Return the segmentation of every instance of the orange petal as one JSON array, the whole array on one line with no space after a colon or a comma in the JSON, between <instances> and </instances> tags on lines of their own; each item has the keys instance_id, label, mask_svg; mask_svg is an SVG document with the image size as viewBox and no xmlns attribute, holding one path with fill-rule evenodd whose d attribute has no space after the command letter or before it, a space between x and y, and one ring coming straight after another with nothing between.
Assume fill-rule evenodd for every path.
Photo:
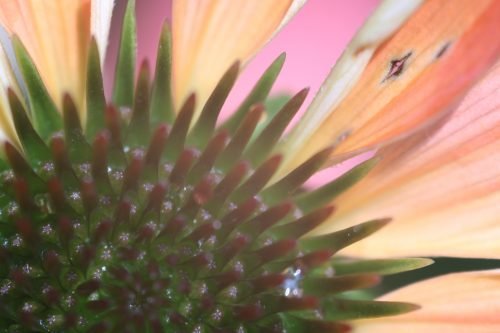
<instances>
[{"instance_id":1,"label":"orange petal","mask_svg":"<svg viewBox=\"0 0 500 333\"><path fill-rule=\"evenodd\" d=\"M30 54L55 103L60 105L64 90L70 93L79 101L83 101L83 93L84 82L83 78L86 50L83 41L89 40L90 26L90 0L57 1L53 0L44 1L38 0L17 0L0 2L0 23L7 29L9 33L18 35Z\"/></svg>"},{"instance_id":2,"label":"orange petal","mask_svg":"<svg viewBox=\"0 0 500 333\"><path fill-rule=\"evenodd\" d=\"M326 229L337 229L373 218L392 216L394 221L379 232L345 250L349 255L388 256L422 255L500 258L500 138L500 61L483 80L468 93L457 109L441 128L421 132L415 136L389 146L379 152L383 159L373 172L337 200L338 214L330 223L325 224Z\"/></svg>"},{"instance_id":3,"label":"orange petal","mask_svg":"<svg viewBox=\"0 0 500 333\"><path fill-rule=\"evenodd\" d=\"M424 2L392 37L376 49L359 79L354 83L349 81L350 73L360 69L346 66L341 58L340 64L343 69L337 79L353 87L339 96L337 90L343 87L329 86L318 94L301 123L293 132L288 143L284 148L291 152L300 151L300 154L289 156L287 168L291 168L324 147L338 142L337 160L365 150L381 147L437 121L450 110L478 78L493 64L500 54L500 40L498 36L498 23L500 19L500 2L495 0L470 1L466 0L448 1L430 0ZM359 57L371 50L371 45L360 45L353 51L349 49L345 57Z\"/></svg>"},{"instance_id":4,"label":"orange petal","mask_svg":"<svg viewBox=\"0 0 500 333\"><path fill-rule=\"evenodd\" d=\"M382 333L393 332L416 333L495 333L500 332L500 270L450 274L421 282L408 286L384 296L383 300L412 302L422 305L421 310L398 316L357 321L353 322L354 333Z\"/></svg>"},{"instance_id":5,"label":"orange petal","mask_svg":"<svg viewBox=\"0 0 500 333\"><path fill-rule=\"evenodd\" d=\"M173 54L174 96L176 103L181 103L191 92L196 92L198 105L203 105L223 73L237 60L245 62L261 47L265 44L278 29L304 4L305 0L268 0L250 1L216 0L188 1L178 0L173 2Z\"/></svg>"}]
</instances>

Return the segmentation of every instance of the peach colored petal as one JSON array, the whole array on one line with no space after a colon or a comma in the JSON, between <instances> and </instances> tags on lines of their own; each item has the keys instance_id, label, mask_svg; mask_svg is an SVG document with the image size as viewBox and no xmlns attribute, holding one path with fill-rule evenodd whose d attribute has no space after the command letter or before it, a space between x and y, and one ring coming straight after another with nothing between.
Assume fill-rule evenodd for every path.
<instances>
[{"instance_id":1,"label":"peach colored petal","mask_svg":"<svg viewBox=\"0 0 500 333\"><path fill-rule=\"evenodd\" d=\"M413 302L423 306L420 310L399 316L357 321L353 322L354 333L382 333L393 332L416 333L495 333L500 332L500 270L485 271L451 274L416 283L381 297L383 300Z\"/></svg>"},{"instance_id":2,"label":"peach colored petal","mask_svg":"<svg viewBox=\"0 0 500 333\"><path fill-rule=\"evenodd\" d=\"M420 129L439 119L451 109L478 78L493 64L500 54L500 41L497 37L500 18L500 2L493 0L470 1L466 0L448 1L430 0L424 2L391 38L377 47L374 53L369 53L369 63L351 89L333 101L331 95L337 96L335 90L325 89L320 92L300 124L291 135L288 143L284 148L292 152L301 151L288 157L287 171L327 145L337 143L336 160L347 157L364 150L381 147ZM350 56L361 57L371 45L356 49ZM348 76L355 68L345 66L343 74Z\"/></svg>"},{"instance_id":3,"label":"peach colored petal","mask_svg":"<svg viewBox=\"0 0 500 333\"><path fill-rule=\"evenodd\" d=\"M57 1L53 0L14 0L14 1L0 1L0 23L7 29L9 33L18 35L33 59L43 80L47 86L50 94L56 103L60 105L63 91L69 91L78 101L83 102L83 91L84 83L83 76L85 63L86 47L90 32L90 0Z\"/></svg>"},{"instance_id":4,"label":"peach colored petal","mask_svg":"<svg viewBox=\"0 0 500 333\"><path fill-rule=\"evenodd\" d=\"M177 104L181 103L191 92L196 92L197 96L198 106L203 105L223 73L237 60L245 62L261 47L266 43L283 23L289 20L298 9L304 4L305 0L270 0L248 1L222 0L209 0L191 1L175 0L173 4L173 21L172 25L173 41L173 51L174 99Z\"/></svg>"},{"instance_id":5,"label":"peach colored petal","mask_svg":"<svg viewBox=\"0 0 500 333\"><path fill-rule=\"evenodd\" d=\"M500 63L497 63L486 77L468 93L457 109L441 127L424 131L413 137L385 148L378 153L384 158L373 172L337 200L338 214L320 232L333 229L339 229L365 220L383 216L393 216L393 222L379 232L347 249L345 253L352 255L377 256L431 255L500 258L500 138Z\"/></svg>"}]
</instances>

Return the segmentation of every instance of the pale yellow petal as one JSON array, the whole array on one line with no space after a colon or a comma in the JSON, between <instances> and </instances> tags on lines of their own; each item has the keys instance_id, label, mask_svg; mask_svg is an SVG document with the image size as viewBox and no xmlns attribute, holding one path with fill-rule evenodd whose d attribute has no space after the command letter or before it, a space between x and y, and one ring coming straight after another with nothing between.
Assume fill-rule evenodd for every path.
<instances>
[{"instance_id":1,"label":"pale yellow petal","mask_svg":"<svg viewBox=\"0 0 500 333\"><path fill-rule=\"evenodd\" d=\"M190 93L195 92L197 96L198 112L222 75L238 59L244 63L261 47L268 41L282 24L290 19L297 10L304 4L305 0L268 0L250 1L228 0L200 0L194 1L174 0L173 5L173 22L172 26L173 40L173 67L174 97L176 104L181 103Z\"/></svg>"},{"instance_id":2,"label":"pale yellow petal","mask_svg":"<svg viewBox=\"0 0 500 333\"><path fill-rule=\"evenodd\" d=\"M357 321L353 322L353 333L386 333L390 332L419 333L500 333L500 270L458 273L443 276L416 283L386 295L382 298L383 300L412 302L423 306L420 310L399 316Z\"/></svg>"},{"instance_id":3,"label":"pale yellow petal","mask_svg":"<svg viewBox=\"0 0 500 333\"><path fill-rule=\"evenodd\" d=\"M85 67L85 60L90 33L90 0L13 0L0 2L0 23L10 34L17 35L25 45L37 68L51 96L57 105L61 105L63 92L68 92L77 100L79 104L83 103L83 90L85 82L83 78Z\"/></svg>"},{"instance_id":4,"label":"pale yellow petal","mask_svg":"<svg viewBox=\"0 0 500 333\"><path fill-rule=\"evenodd\" d=\"M356 37L336 67L297 128L293 132L283 148L288 155L285 171L289 170L319 150L332 144L338 144L335 154L337 161L365 150L381 147L409 135L440 119L448 112L479 77L493 64L500 54L500 41L497 37L500 18L500 2L492 0L471 1L465 0L450 1L430 0L424 2L401 26L395 25L383 35L383 39L368 38L365 44L358 45ZM399 18L394 8L390 6L384 9L391 11ZM367 36L378 36L376 29ZM385 40L389 32L394 33L390 39ZM381 19L378 24L384 27L385 21ZM400 1L400 6L406 1ZM411 13L409 10L404 17Z\"/></svg>"},{"instance_id":5,"label":"pale yellow petal","mask_svg":"<svg viewBox=\"0 0 500 333\"><path fill-rule=\"evenodd\" d=\"M379 153L383 159L373 172L337 200L338 214L318 232L337 229L373 218L391 216L393 221L379 232L345 250L346 254L369 256L420 256L425 255L500 258L500 66L500 62L475 88L470 91L460 105L443 126L420 133L416 136L387 147Z\"/></svg>"}]
</instances>

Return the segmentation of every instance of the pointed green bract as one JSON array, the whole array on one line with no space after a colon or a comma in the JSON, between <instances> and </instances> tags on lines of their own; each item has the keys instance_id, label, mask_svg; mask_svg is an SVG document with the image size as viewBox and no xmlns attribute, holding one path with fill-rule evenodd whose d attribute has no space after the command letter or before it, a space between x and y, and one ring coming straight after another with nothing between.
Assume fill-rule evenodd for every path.
<instances>
[{"instance_id":1,"label":"pointed green bract","mask_svg":"<svg viewBox=\"0 0 500 333\"><path fill-rule=\"evenodd\" d=\"M136 56L137 43L136 30L135 5L135 0L129 0L125 13L120 42L120 46L117 64L116 64L114 89L113 98L114 105L121 106L132 107L134 94L134 84Z\"/></svg>"},{"instance_id":2,"label":"pointed green bract","mask_svg":"<svg viewBox=\"0 0 500 333\"><path fill-rule=\"evenodd\" d=\"M419 269L430 265L434 262L432 259L424 258L403 258L401 259L386 259L364 260L336 260L324 267L318 269L318 273L322 272L326 269L333 268L337 275L357 274L366 273L372 273L382 275L388 275Z\"/></svg>"},{"instance_id":3,"label":"pointed green bract","mask_svg":"<svg viewBox=\"0 0 500 333\"><path fill-rule=\"evenodd\" d=\"M150 137L150 116L149 112L150 96L150 72L148 62L144 61L141 66L136 86L136 90L134 96L134 104L131 119L126 134L127 135L125 140L127 145L136 146L141 145L145 147Z\"/></svg>"},{"instance_id":4,"label":"pointed green bract","mask_svg":"<svg viewBox=\"0 0 500 333\"><path fill-rule=\"evenodd\" d=\"M389 223L390 219L384 218L386 219L377 219L334 232L318 236L306 238L300 240L300 247L309 251L324 250L329 250L335 252L362 239L367 237L380 229Z\"/></svg>"},{"instance_id":5,"label":"pointed green bract","mask_svg":"<svg viewBox=\"0 0 500 333\"><path fill-rule=\"evenodd\" d=\"M51 157L50 150L40 137L33 127L28 117L25 109L21 102L16 95L13 90L9 89L8 94L9 102L11 109L15 127L25 153L31 163L37 165L43 162L49 161Z\"/></svg>"},{"instance_id":6,"label":"pointed green bract","mask_svg":"<svg viewBox=\"0 0 500 333\"><path fill-rule=\"evenodd\" d=\"M172 67L171 50L172 46L170 29L167 21L163 26L158 46L156 62L155 77L153 83L151 102L151 122L154 127L160 123L165 122L172 123L175 117L173 106L171 79L171 65Z\"/></svg>"},{"instance_id":7,"label":"pointed green bract","mask_svg":"<svg viewBox=\"0 0 500 333\"><path fill-rule=\"evenodd\" d=\"M283 178L263 191L262 197L266 203L271 204L283 197L292 195L297 188L298 188L322 167L330 156L333 149L329 147L318 152L296 168Z\"/></svg>"},{"instance_id":8,"label":"pointed green bract","mask_svg":"<svg viewBox=\"0 0 500 333\"><path fill-rule=\"evenodd\" d=\"M63 102L64 130L66 142L68 146L70 158L76 162L82 162L87 161L90 155L90 147L84 136L78 113L77 107L72 99L69 95L65 95Z\"/></svg>"},{"instance_id":9,"label":"pointed green bract","mask_svg":"<svg viewBox=\"0 0 500 333\"><path fill-rule=\"evenodd\" d=\"M317 277L309 276L303 279L303 291L308 294L319 295L341 293L341 292L367 288L377 285L380 281L380 277L375 274L358 274L349 276Z\"/></svg>"},{"instance_id":10,"label":"pointed green bract","mask_svg":"<svg viewBox=\"0 0 500 333\"><path fill-rule=\"evenodd\" d=\"M338 178L315 190L310 192L306 192L297 196L295 200L298 206L302 211L307 212L311 211L318 207L320 207L331 202L336 197L348 189L364 177L376 165L379 160L378 158L372 158L356 166Z\"/></svg>"},{"instance_id":11,"label":"pointed green bract","mask_svg":"<svg viewBox=\"0 0 500 333\"><path fill-rule=\"evenodd\" d=\"M293 96L286 94L279 94L281 95L271 96L265 100L264 105L264 111L263 116L261 120L257 126L252 136L252 140L255 140L274 118L278 113L290 100Z\"/></svg>"},{"instance_id":12,"label":"pointed green bract","mask_svg":"<svg viewBox=\"0 0 500 333\"><path fill-rule=\"evenodd\" d=\"M91 140L98 132L104 128L104 117L106 104L101 67L99 52L96 40L92 37L87 62L86 100L87 116L85 129L86 137Z\"/></svg>"},{"instance_id":13,"label":"pointed green bract","mask_svg":"<svg viewBox=\"0 0 500 333\"><path fill-rule=\"evenodd\" d=\"M254 167L263 162L266 157L275 147L288 125L300 108L304 101L310 89L306 88L297 93L288 103L284 105L280 111L276 115L262 131L259 135L246 149L243 156L250 161Z\"/></svg>"},{"instance_id":14,"label":"pointed green bract","mask_svg":"<svg viewBox=\"0 0 500 333\"><path fill-rule=\"evenodd\" d=\"M33 62L26 49L18 37L14 36L13 41L13 45L17 61L22 75L28 91L31 115L34 121L34 126L40 136L43 140L47 140L52 134L62 129L62 120L60 115L54 102L51 98Z\"/></svg>"},{"instance_id":15,"label":"pointed green bract","mask_svg":"<svg viewBox=\"0 0 500 333\"><path fill-rule=\"evenodd\" d=\"M292 315L288 315L290 316L286 316L286 320L284 320L284 324L285 332L292 333L309 333L316 332L321 333L325 332L330 333L346 333L351 332L351 328L349 325L342 323L333 321L329 322L320 319L308 318Z\"/></svg>"},{"instance_id":16,"label":"pointed green bract","mask_svg":"<svg viewBox=\"0 0 500 333\"><path fill-rule=\"evenodd\" d=\"M189 134L189 138L188 142L198 148L202 149L206 144L213 133L216 125L217 120L223 105L227 98L229 93L234 85L239 73L240 63L236 62L225 72L206 102L195 124Z\"/></svg>"},{"instance_id":17,"label":"pointed green bract","mask_svg":"<svg viewBox=\"0 0 500 333\"><path fill-rule=\"evenodd\" d=\"M282 53L266 70L247 97L232 115L221 127L227 129L231 135L234 133L250 108L251 106L265 101L283 66L286 57L286 53Z\"/></svg>"},{"instance_id":18,"label":"pointed green bract","mask_svg":"<svg viewBox=\"0 0 500 333\"><path fill-rule=\"evenodd\" d=\"M352 300L332 297L323 302L322 306L324 318L326 320L348 320L372 318L387 316L392 316L411 312L419 309L420 307L414 304L402 302L375 301L365 300Z\"/></svg>"}]
</instances>

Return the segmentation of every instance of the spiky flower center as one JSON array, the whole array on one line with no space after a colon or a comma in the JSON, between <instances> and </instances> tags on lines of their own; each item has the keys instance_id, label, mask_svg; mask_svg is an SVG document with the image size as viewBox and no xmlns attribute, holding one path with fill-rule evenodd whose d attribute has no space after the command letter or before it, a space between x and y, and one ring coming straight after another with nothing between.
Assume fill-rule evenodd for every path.
<instances>
[{"instance_id":1,"label":"spiky flower center","mask_svg":"<svg viewBox=\"0 0 500 333\"><path fill-rule=\"evenodd\" d=\"M165 49L161 47L152 94L147 66L142 66L130 108L105 107L96 44L90 50L88 70L87 124L85 129L80 125L79 111L70 96L64 96L62 113L55 112L33 65L21 48L17 50L28 88L31 109L29 114L14 91L9 91L9 100L21 147L5 143L6 160L0 175L0 328L9 332L344 332L350 328L339 321L401 312L414 308L397 302L380 305L372 301L356 301L342 296L345 291L372 286L379 281L378 275L388 264L335 261L332 257L338 250L369 235L385 224L387 220L376 220L326 235L301 238L332 215L333 208L327 205L331 199L364 173L364 168L312 192L302 190L303 183L323 165L331 153L331 149L322 150L277 182L270 182L280 166L281 155L274 152L282 134L306 97L307 89L298 93L264 124L259 121L264 111L262 103L283 62L282 56L267 71L238 111L225 123L216 127L219 112L237 77L238 65L232 66L222 78L195 121L195 96L190 96L174 117L163 110L171 108L169 96L157 92L167 83L166 62L161 56Z\"/></svg>"}]
</instances>

